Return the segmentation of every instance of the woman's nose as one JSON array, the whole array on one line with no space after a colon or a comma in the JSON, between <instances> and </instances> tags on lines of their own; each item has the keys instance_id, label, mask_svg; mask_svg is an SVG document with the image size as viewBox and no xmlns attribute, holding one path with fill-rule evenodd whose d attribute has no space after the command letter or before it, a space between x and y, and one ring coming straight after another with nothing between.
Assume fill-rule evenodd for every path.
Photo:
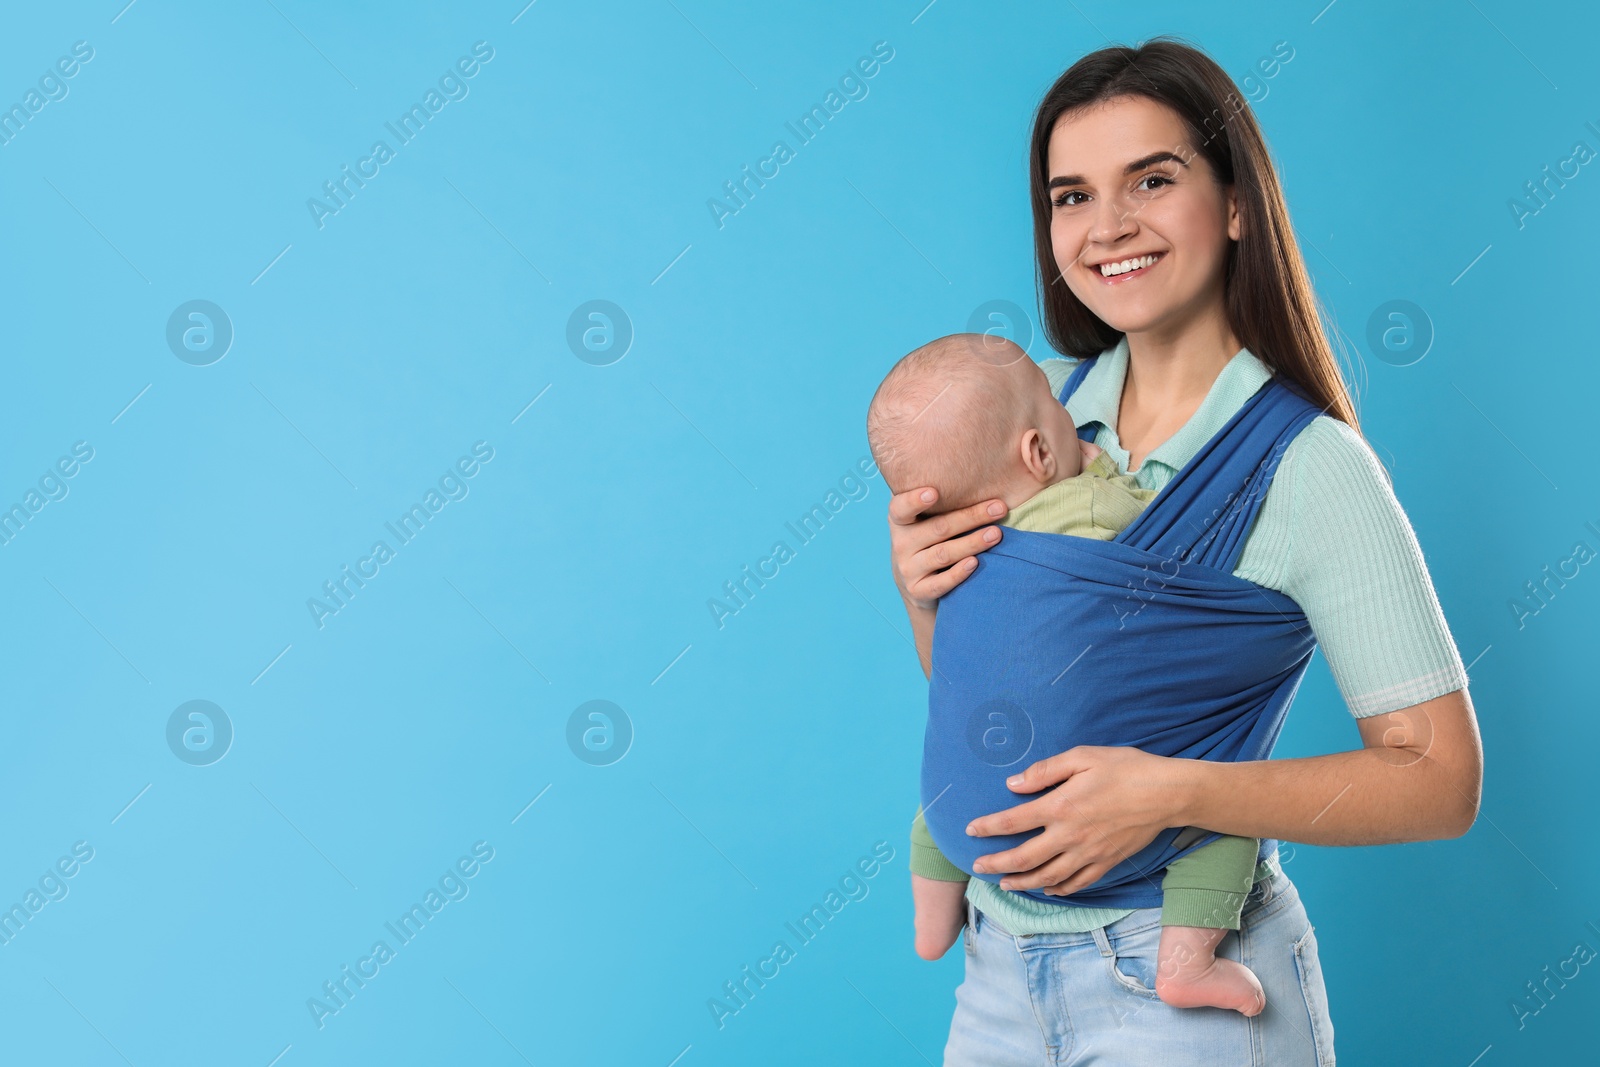
<instances>
[{"instance_id":1,"label":"woman's nose","mask_svg":"<svg viewBox=\"0 0 1600 1067\"><path fill-rule=\"evenodd\" d=\"M1091 240L1101 243L1112 243L1136 231L1137 227L1133 206L1117 198L1107 197L1097 203L1088 235Z\"/></svg>"}]
</instances>

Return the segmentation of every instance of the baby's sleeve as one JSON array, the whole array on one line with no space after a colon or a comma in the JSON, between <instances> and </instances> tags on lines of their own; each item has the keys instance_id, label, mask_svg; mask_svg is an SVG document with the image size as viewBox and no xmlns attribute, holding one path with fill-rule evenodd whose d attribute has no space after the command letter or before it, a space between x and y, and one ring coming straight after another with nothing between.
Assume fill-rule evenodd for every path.
<instances>
[{"instance_id":1,"label":"baby's sleeve","mask_svg":"<svg viewBox=\"0 0 1600 1067\"><path fill-rule=\"evenodd\" d=\"M1094 459L1086 470L1101 477L1127 494L1142 507L1150 504L1161 490L1142 487L1135 475L1122 473L1108 452L1102 451Z\"/></svg>"},{"instance_id":2,"label":"baby's sleeve","mask_svg":"<svg viewBox=\"0 0 1600 1067\"><path fill-rule=\"evenodd\" d=\"M912 825L911 838L910 867L912 873L934 880L947 881L968 881L970 876L945 858L934 843L923 816L920 804Z\"/></svg>"}]
</instances>

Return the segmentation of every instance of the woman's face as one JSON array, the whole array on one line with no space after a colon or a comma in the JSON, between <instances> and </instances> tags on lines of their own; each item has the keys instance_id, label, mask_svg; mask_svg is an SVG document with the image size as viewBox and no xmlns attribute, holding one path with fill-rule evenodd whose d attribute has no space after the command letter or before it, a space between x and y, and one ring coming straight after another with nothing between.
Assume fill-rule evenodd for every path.
<instances>
[{"instance_id":1,"label":"woman's face","mask_svg":"<svg viewBox=\"0 0 1600 1067\"><path fill-rule=\"evenodd\" d=\"M1222 304L1225 263L1230 241L1239 238L1239 220L1231 188L1222 187L1176 112L1145 97L1121 97L1060 117L1051 133L1047 154L1053 256L1067 286L1095 314L1113 328L1126 333L1173 332Z\"/></svg>"}]
</instances>

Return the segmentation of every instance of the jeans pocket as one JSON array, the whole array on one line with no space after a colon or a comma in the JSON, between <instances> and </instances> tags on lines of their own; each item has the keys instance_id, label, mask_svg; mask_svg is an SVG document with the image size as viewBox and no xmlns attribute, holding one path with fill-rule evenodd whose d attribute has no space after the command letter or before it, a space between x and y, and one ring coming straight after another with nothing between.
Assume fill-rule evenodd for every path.
<instances>
[{"instance_id":1,"label":"jeans pocket","mask_svg":"<svg viewBox=\"0 0 1600 1067\"><path fill-rule=\"evenodd\" d=\"M1334 1034L1313 926L1308 923L1305 933L1293 944L1296 967L1310 1023L1318 1067L1335 1067Z\"/></svg>"},{"instance_id":2,"label":"jeans pocket","mask_svg":"<svg viewBox=\"0 0 1600 1067\"><path fill-rule=\"evenodd\" d=\"M1106 967L1113 981L1123 990L1147 1000L1160 1000L1154 986L1156 978L1161 928L1157 925L1146 930L1110 941L1111 951L1103 956Z\"/></svg>"}]
</instances>

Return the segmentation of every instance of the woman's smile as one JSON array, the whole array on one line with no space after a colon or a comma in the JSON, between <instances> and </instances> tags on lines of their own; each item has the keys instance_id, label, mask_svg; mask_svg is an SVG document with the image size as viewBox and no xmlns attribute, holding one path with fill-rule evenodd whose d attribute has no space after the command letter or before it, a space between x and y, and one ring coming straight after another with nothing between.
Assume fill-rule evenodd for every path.
<instances>
[{"instance_id":1,"label":"woman's smile","mask_svg":"<svg viewBox=\"0 0 1600 1067\"><path fill-rule=\"evenodd\" d=\"M1132 256L1128 256L1102 261L1088 268L1102 284L1109 285L1121 284L1146 275L1164 258L1165 252L1159 252Z\"/></svg>"}]
</instances>

